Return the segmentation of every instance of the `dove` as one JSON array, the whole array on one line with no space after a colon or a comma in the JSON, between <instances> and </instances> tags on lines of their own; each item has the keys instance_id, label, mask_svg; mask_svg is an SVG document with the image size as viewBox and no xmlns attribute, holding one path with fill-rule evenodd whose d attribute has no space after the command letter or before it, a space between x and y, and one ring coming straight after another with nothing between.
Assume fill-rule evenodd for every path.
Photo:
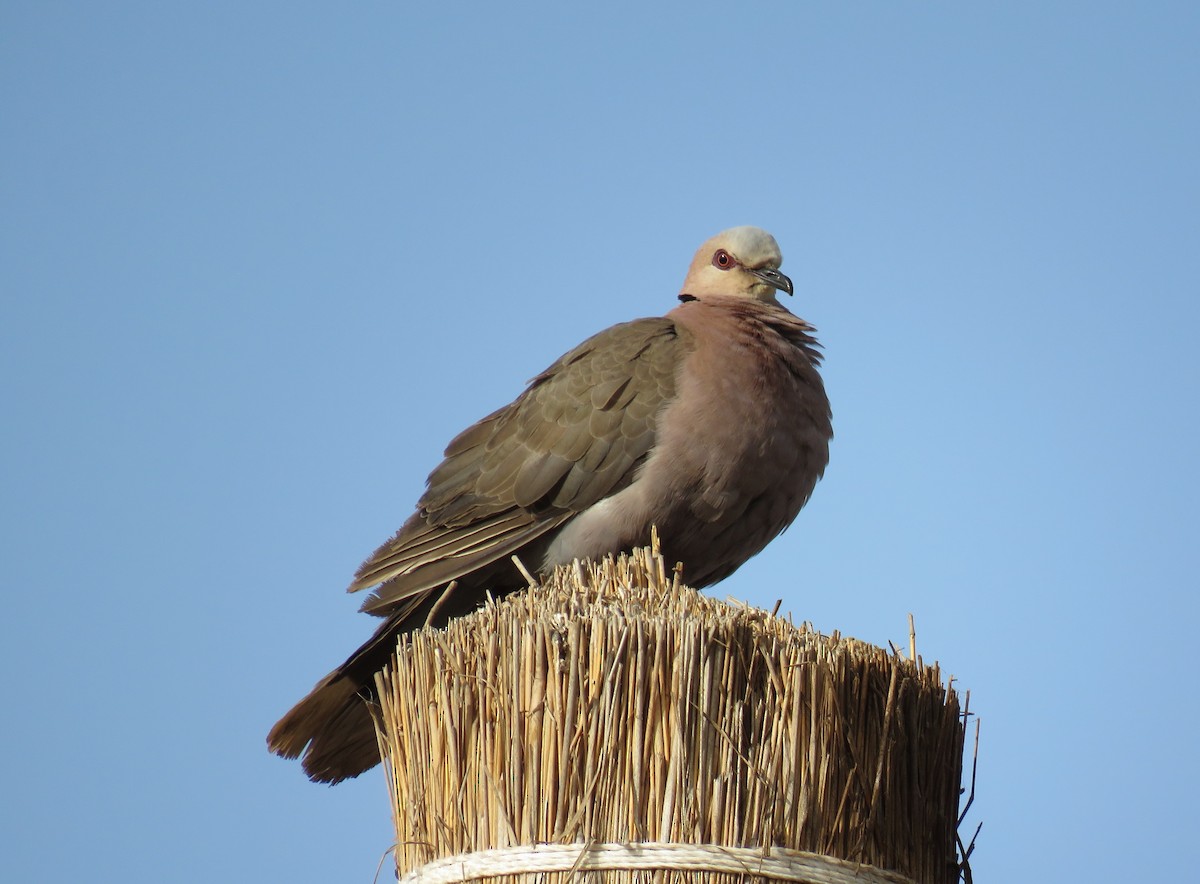
<instances>
[{"instance_id":1,"label":"dove","mask_svg":"<svg viewBox=\"0 0 1200 884\"><path fill-rule=\"evenodd\" d=\"M699 589L726 578L792 523L826 469L832 432L830 407L818 369L821 359L813 328L779 303L778 293L794 294L792 281L780 271L782 255L774 237L759 228L742 225L722 232L703 243L690 264L675 308L665 315L621 323L590 337L532 379L516 400L472 425L449 443L413 513L395 535L362 564L348 590L371 590L361 610L384 619L372 637L283 717L268 734L268 749L287 758L299 757L310 780L333 783L356 776L380 762L371 711L375 674L385 666L403 634L425 626L436 628L477 608L490 595L499 598L529 584L512 557L541 574L577 559L597 559L647 544L654 527L666 561L682 563L684 582Z\"/></svg>"}]
</instances>

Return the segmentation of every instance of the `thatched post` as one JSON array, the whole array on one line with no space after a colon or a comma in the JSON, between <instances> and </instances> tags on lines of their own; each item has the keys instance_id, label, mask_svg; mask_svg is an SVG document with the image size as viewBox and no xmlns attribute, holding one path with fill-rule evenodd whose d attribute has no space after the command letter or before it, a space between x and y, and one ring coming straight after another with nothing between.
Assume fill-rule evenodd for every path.
<instances>
[{"instance_id":1,"label":"thatched post","mask_svg":"<svg viewBox=\"0 0 1200 884\"><path fill-rule=\"evenodd\" d=\"M746 876L795 882L956 881L955 837L964 731L957 698L937 669L850 639L821 635L754 608L725 604L684 587L658 556L641 549L632 557L560 570L544 583L454 622L445 630L425 630L403 638L392 665L378 677L378 722L393 807L398 875L424 882L525 878L553 884L599 875L598 881L744 881Z\"/></svg>"}]
</instances>

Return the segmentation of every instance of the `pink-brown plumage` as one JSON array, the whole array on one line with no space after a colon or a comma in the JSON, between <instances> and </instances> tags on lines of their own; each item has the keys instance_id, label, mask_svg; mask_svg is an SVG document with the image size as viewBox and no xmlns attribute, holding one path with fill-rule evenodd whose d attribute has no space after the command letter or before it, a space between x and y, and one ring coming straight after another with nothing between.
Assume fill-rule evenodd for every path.
<instances>
[{"instance_id":1,"label":"pink-brown plumage","mask_svg":"<svg viewBox=\"0 0 1200 884\"><path fill-rule=\"evenodd\" d=\"M350 590L376 587L362 609L385 618L373 637L279 721L267 739L271 750L287 757L304 756L305 771L315 780L334 782L356 775L379 761L367 708L375 672L386 662L398 634L470 612L490 592L496 597L523 587L525 580L509 559L512 554L543 572L577 558L595 558L645 544L655 525L667 560L683 562L685 581L702 588L729 575L789 525L807 500L827 464L831 422L811 327L778 304L775 291L791 292L791 281L778 272L781 256L773 238L755 227L725 230L702 245L692 262L677 307L665 316L616 325L579 345L535 378L520 397L452 439L415 512L396 535L362 565Z\"/></svg>"}]
</instances>

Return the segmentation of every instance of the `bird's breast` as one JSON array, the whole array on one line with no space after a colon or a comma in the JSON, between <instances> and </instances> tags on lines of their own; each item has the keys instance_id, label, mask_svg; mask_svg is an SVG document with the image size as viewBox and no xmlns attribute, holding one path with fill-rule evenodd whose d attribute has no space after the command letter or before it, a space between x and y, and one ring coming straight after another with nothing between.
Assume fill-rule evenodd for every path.
<instances>
[{"instance_id":1,"label":"bird's breast","mask_svg":"<svg viewBox=\"0 0 1200 884\"><path fill-rule=\"evenodd\" d=\"M560 533L546 559L552 565L647 543L651 524L657 527L667 558L684 562L684 579L699 587L727 576L791 523L811 493L827 462L830 427L828 404L804 324L789 313L776 309L786 324L780 329L751 312L689 311L687 326L696 343L677 368L676 396L664 406L657 420L655 446L631 485L580 514Z\"/></svg>"}]
</instances>

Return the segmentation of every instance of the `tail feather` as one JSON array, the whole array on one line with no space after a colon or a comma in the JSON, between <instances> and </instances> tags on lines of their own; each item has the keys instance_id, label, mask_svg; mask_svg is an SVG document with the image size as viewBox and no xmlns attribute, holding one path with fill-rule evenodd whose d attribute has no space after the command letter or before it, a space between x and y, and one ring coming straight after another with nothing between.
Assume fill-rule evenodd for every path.
<instances>
[{"instance_id":1,"label":"tail feather","mask_svg":"<svg viewBox=\"0 0 1200 884\"><path fill-rule=\"evenodd\" d=\"M371 708L374 701L374 678L395 652L398 636L427 624L436 627L473 610L483 599L483 592L477 588L466 589L452 583L444 592L428 590L411 596L379 626L374 635L340 666L323 679L272 728L266 740L269 750L286 758L301 758L304 771L314 781L333 784L358 775L379 764L380 756Z\"/></svg>"},{"instance_id":2,"label":"tail feather","mask_svg":"<svg viewBox=\"0 0 1200 884\"><path fill-rule=\"evenodd\" d=\"M267 740L269 750L286 758L296 758L303 755L302 765L305 772L313 781L333 784L357 776L379 763L380 757L367 699L352 680L335 671L317 684L311 692L285 715L270 731Z\"/></svg>"}]
</instances>

